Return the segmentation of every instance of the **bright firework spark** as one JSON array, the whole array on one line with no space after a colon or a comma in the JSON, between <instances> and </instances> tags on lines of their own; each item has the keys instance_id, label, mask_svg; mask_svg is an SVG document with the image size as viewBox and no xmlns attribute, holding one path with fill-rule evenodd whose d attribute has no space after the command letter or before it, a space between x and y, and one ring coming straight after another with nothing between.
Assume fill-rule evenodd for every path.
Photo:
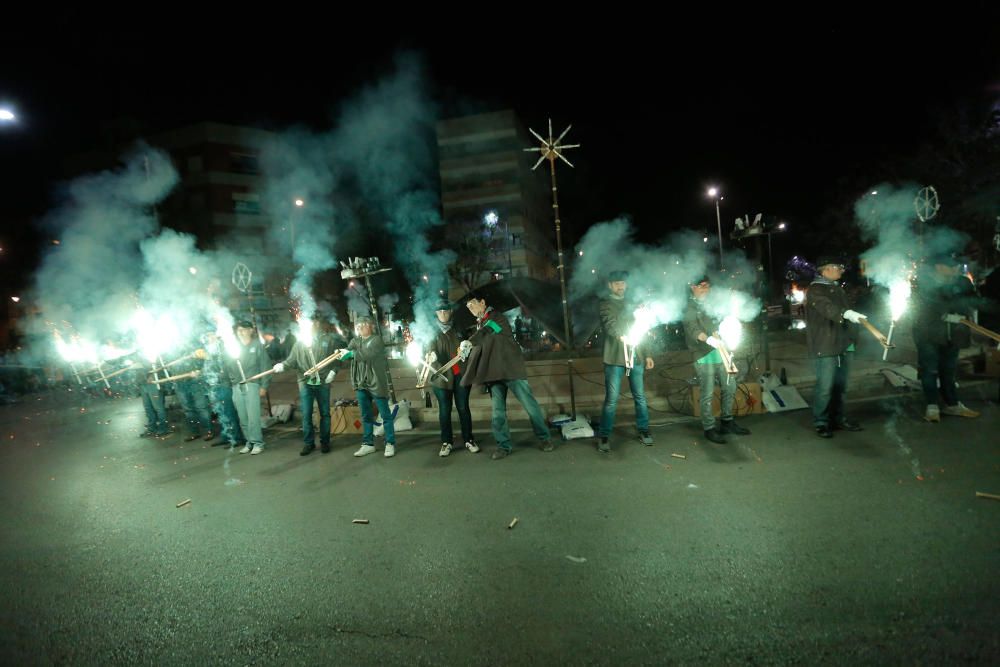
<instances>
[{"instance_id":1,"label":"bright firework spark","mask_svg":"<svg viewBox=\"0 0 1000 667\"><path fill-rule=\"evenodd\" d=\"M719 331L721 337L726 346L730 350L735 350L740 344L742 337L742 325L739 319L733 315L729 315L724 318L720 324Z\"/></svg>"},{"instance_id":2,"label":"bright firework spark","mask_svg":"<svg viewBox=\"0 0 1000 667\"><path fill-rule=\"evenodd\" d=\"M792 301L797 304L802 304L805 300L805 292L801 289L796 286L792 286Z\"/></svg>"},{"instance_id":3,"label":"bright firework spark","mask_svg":"<svg viewBox=\"0 0 1000 667\"><path fill-rule=\"evenodd\" d=\"M97 345L75 336L68 342L64 341L58 331L54 332L56 349L65 360L72 363L87 362L97 364L99 357Z\"/></svg>"},{"instance_id":4,"label":"bright firework spark","mask_svg":"<svg viewBox=\"0 0 1000 667\"><path fill-rule=\"evenodd\" d=\"M314 339L313 333L314 325L313 321L311 318L304 316L300 316L297 321L298 327L298 334L297 338L307 347L311 347Z\"/></svg>"},{"instance_id":5,"label":"bright firework spark","mask_svg":"<svg viewBox=\"0 0 1000 667\"><path fill-rule=\"evenodd\" d=\"M906 310L911 293L911 285L909 280L904 278L894 281L890 286L890 303L891 317L894 322L898 320Z\"/></svg>"},{"instance_id":6,"label":"bright firework spark","mask_svg":"<svg viewBox=\"0 0 1000 667\"><path fill-rule=\"evenodd\" d=\"M420 366L423 360L421 346L415 341L408 343L405 351L406 357L410 364L416 367Z\"/></svg>"},{"instance_id":7,"label":"bright firework spark","mask_svg":"<svg viewBox=\"0 0 1000 667\"><path fill-rule=\"evenodd\" d=\"M140 307L129 324L136 334L136 340L141 353L149 361L156 361L159 357L173 348L180 336L177 326L171 317L167 313L155 317L148 311Z\"/></svg>"},{"instance_id":8,"label":"bright firework spark","mask_svg":"<svg viewBox=\"0 0 1000 667\"><path fill-rule=\"evenodd\" d=\"M654 325L656 321L656 316L652 309L642 305L633 312L634 321L632 326L625 337L625 341L628 345L633 347L637 346L645 335Z\"/></svg>"},{"instance_id":9,"label":"bright firework spark","mask_svg":"<svg viewBox=\"0 0 1000 667\"><path fill-rule=\"evenodd\" d=\"M220 308L216 313L216 319L217 325L216 334L222 341L228 355L232 358L237 359L240 355L240 345L235 335L233 328L234 322L231 314L226 310Z\"/></svg>"}]
</instances>

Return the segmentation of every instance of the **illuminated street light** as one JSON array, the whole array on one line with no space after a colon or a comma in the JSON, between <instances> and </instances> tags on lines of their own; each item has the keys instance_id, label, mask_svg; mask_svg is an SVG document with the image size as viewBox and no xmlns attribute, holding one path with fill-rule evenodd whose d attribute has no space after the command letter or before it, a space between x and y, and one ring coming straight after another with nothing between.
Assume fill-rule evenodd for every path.
<instances>
[{"instance_id":1,"label":"illuminated street light","mask_svg":"<svg viewBox=\"0 0 1000 667\"><path fill-rule=\"evenodd\" d=\"M304 200L300 199L295 199L294 202L295 206L299 207L303 207L305 203Z\"/></svg>"},{"instance_id":2,"label":"illuminated street light","mask_svg":"<svg viewBox=\"0 0 1000 667\"><path fill-rule=\"evenodd\" d=\"M13 302L17 303L20 301L20 297L16 296L12 296L11 298Z\"/></svg>"},{"instance_id":3,"label":"illuminated street light","mask_svg":"<svg viewBox=\"0 0 1000 667\"><path fill-rule=\"evenodd\" d=\"M0 122L12 122L10 123L17 121L16 116L13 111L8 108L0 108Z\"/></svg>"},{"instance_id":4,"label":"illuminated street light","mask_svg":"<svg viewBox=\"0 0 1000 667\"><path fill-rule=\"evenodd\" d=\"M724 270L723 245L721 229L721 219L719 203L722 198L719 194L719 189L713 186L707 190L707 195L715 200L715 204L717 216L717 223L720 259L720 270Z\"/></svg>"}]
</instances>

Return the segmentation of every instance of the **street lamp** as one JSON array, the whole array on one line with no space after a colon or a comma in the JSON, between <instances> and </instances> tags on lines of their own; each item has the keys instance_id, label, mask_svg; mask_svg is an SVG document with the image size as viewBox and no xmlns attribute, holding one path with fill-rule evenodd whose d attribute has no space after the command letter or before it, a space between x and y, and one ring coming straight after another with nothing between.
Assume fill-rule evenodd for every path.
<instances>
[{"instance_id":1,"label":"street lamp","mask_svg":"<svg viewBox=\"0 0 1000 667\"><path fill-rule=\"evenodd\" d=\"M290 231L291 251L294 258L295 238L295 214L292 214L290 222ZM296 198L294 201L294 205L298 208L303 208L305 204L304 200L300 198Z\"/></svg>"},{"instance_id":2,"label":"street lamp","mask_svg":"<svg viewBox=\"0 0 1000 667\"><path fill-rule=\"evenodd\" d=\"M506 253L508 258L508 277L513 277L512 272L512 260L510 240L509 221L505 216ZM499 216L495 210L490 210L483 216L484 223L492 229L495 229L499 221Z\"/></svg>"},{"instance_id":3,"label":"street lamp","mask_svg":"<svg viewBox=\"0 0 1000 667\"><path fill-rule=\"evenodd\" d=\"M715 204L717 216L717 222L720 262L720 270L724 270L723 245L721 227L721 219L719 203L723 197L719 195L719 189L713 186L707 190L707 195L711 198L715 200Z\"/></svg>"},{"instance_id":4,"label":"street lamp","mask_svg":"<svg viewBox=\"0 0 1000 667\"><path fill-rule=\"evenodd\" d=\"M0 122L5 123L11 123L16 122L17 119L15 114L11 109L4 107L0 107Z\"/></svg>"}]
</instances>

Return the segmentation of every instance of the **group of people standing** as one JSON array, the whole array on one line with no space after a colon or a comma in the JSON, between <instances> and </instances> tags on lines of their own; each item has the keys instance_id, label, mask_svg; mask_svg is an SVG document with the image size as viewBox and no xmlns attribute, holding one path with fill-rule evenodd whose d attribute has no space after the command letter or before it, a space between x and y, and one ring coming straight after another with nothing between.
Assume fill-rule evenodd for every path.
<instances>
[{"instance_id":1,"label":"group of people standing","mask_svg":"<svg viewBox=\"0 0 1000 667\"><path fill-rule=\"evenodd\" d=\"M353 456L362 457L376 452L375 427L379 422L384 430L384 457L395 456L396 441L388 388L388 367L383 343L369 315L356 317L357 336L341 348L319 317L313 317L314 336L309 341L297 340L284 360L273 365L251 321L240 321L235 328L240 353L235 359L223 354L213 334L206 341L207 356L190 364L202 363L200 376L176 381L175 387L188 424L188 440L221 438L219 444L244 444L241 453L259 454L264 450L260 400L266 394L271 374L249 381L245 379L266 372L297 371L304 457L315 451L317 436L321 452L329 452L331 432L330 386L337 372L347 364L362 418L362 443ZM523 407L542 452L552 452L556 445L529 383L523 356L507 318L493 309L482 295L473 294L463 303L475 319L475 326L467 338L453 326L454 304L444 299L435 304L436 335L424 351L432 372L428 381L437 401L441 444L438 455L445 458L458 448L477 454L481 449L474 434L470 406L470 391L478 385L491 397L491 429L496 446L490 458L501 461L514 451L507 416L507 397L512 394ZM958 400L955 379L959 349L970 344L969 329L961 323L973 317L976 291L951 258L941 257L926 261L918 277L913 328L928 422L939 422L942 415L978 417ZM847 417L845 399L859 325L868 316L853 309L841 282L845 266L837 257L821 257L817 263L817 275L809 287L805 310L807 343L816 378L812 406L813 425L817 436L830 439L835 431L859 432L863 427ZM626 377L634 404L638 442L653 445L644 382L646 372L656 368L652 353L641 340L630 349L629 335L636 305L627 299L628 271L613 271L607 275L607 290L598 302L602 332L605 397L595 441L597 452L610 454L618 402ZM690 282L690 298L683 315L683 327L698 384L700 420L705 440L725 445L727 435L748 436L751 431L735 421L733 410L737 383L724 361L719 319L707 308L712 282L706 274ZM142 396L149 422L145 435L164 435L168 428L157 374L148 366L140 369ZM308 371L335 352L338 358L323 372ZM219 435L213 432L209 406L223 426ZM716 386L719 390L719 416L712 414ZM452 413L458 413L459 439L455 438ZM313 408L319 411L318 431L313 424Z\"/></svg>"}]
</instances>

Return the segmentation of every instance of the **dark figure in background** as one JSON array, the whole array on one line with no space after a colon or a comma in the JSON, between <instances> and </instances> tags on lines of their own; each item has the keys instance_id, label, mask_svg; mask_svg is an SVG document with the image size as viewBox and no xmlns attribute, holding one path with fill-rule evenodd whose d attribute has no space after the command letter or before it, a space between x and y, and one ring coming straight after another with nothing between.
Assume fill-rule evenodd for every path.
<instances>
[{"instance_id":1,"label":"dark figure in background","mask_svg":"<svg viewBox=\"0 0 1000 667\"><path fill-rule=\"evenodd\" d=\"M981 414L964 406L957 398L956 374L960 349L971 345L971 331L960 322L964 319L972 320L976 298L975 288L969 279L961 273L958 262L948 257L938 257L927 262L919 274L913 301L915 312L913 323L913 335L917 346L919 371L926 405L924 421L939 422L941 414L971 418L977 417Z\"/></svg>"}]
</instances>

